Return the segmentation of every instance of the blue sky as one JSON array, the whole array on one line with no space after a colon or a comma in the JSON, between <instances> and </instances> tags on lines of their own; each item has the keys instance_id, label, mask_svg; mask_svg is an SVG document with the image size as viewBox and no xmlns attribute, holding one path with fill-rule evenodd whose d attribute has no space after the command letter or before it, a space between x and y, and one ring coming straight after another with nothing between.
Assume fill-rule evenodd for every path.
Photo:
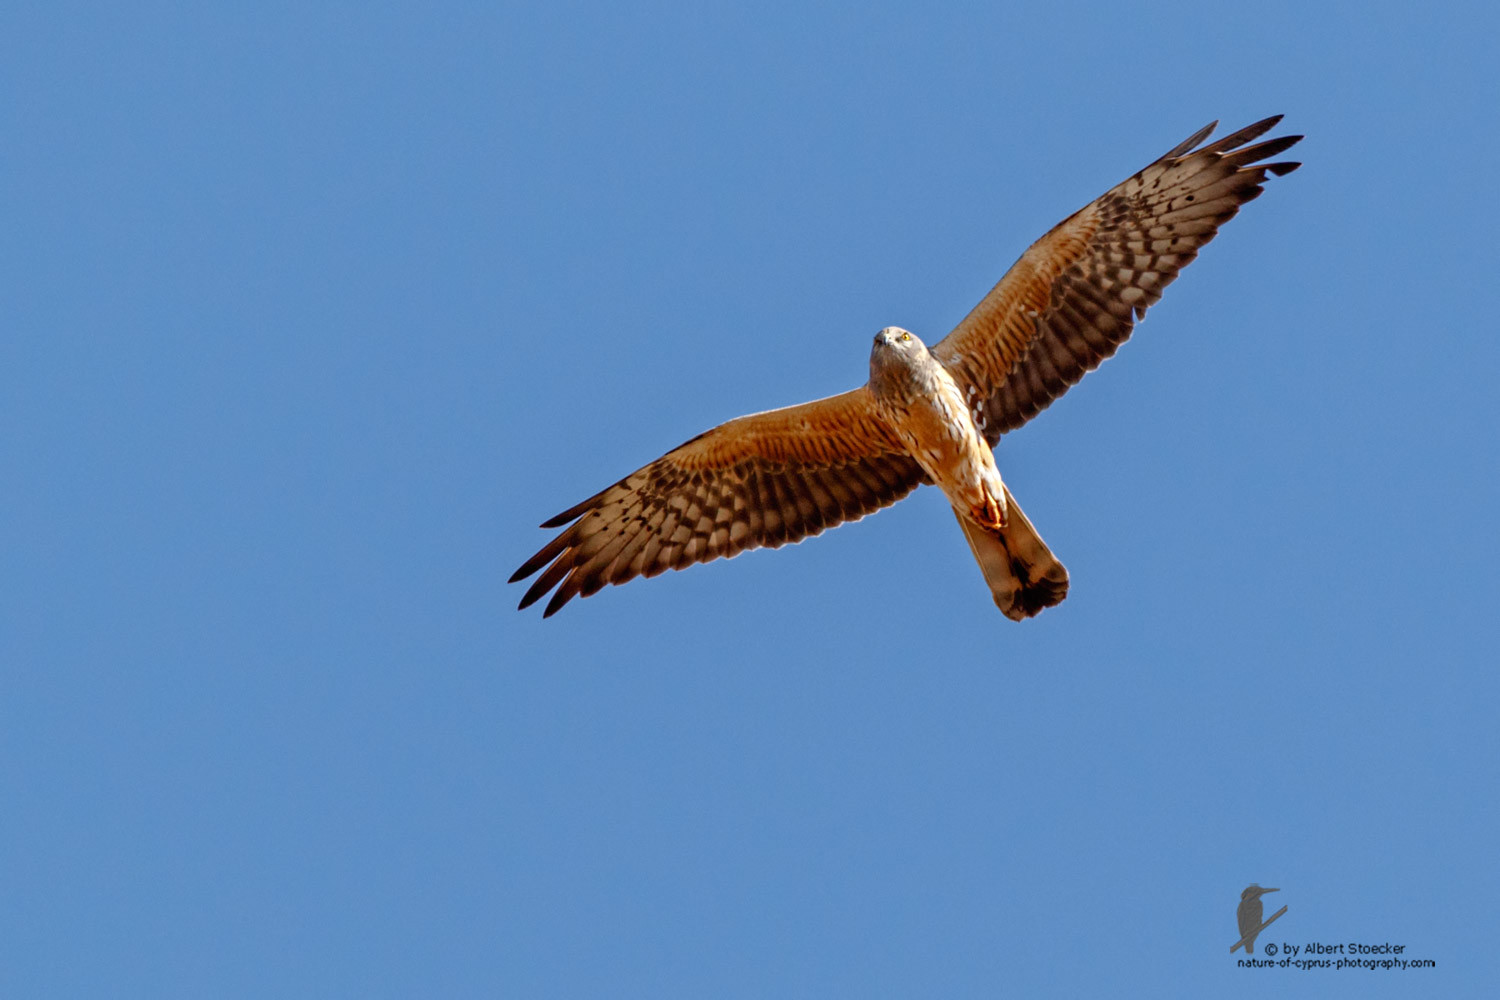
<instances>
[{"instance_id":1,"label":"blue sky","mask_svg":"<svg viewBox=\"0 0 1500 1000\"><path fill-rule=\"evenodd\" d=\"M0 992L7 996L1339 996L1482 995L1493 986L1496 795L1497 403L1495 13L1479 5L1149 5L535 5L13 5L0 15L4 336L0 338L0 882ZM1019 626L996 613L942 497L934 491L800 545L613 588L544 622L504 580L548 535L533 526L712 424L861 384L873 331L897 323L935 341L966 313L1034 237L1213 118L1233 128L1279 112L1305 163L1226 226L1115 358L998 449L1001 471L1074 580L1065 604ZM1273 942L1393 942L1438 966L1421 972L1241 970L1228 953L1240 889L1279 885Z\"/></svg>"}]
</instances>

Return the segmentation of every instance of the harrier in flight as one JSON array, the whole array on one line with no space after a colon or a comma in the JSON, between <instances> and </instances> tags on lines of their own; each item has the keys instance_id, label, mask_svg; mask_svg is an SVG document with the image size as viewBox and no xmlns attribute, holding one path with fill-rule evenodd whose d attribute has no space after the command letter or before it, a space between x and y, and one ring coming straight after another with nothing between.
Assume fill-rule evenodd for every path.
<instances>
[{"instance_id":1,"label":"harrier in flight","mask_svg":"<svg viewBox=\"0 0 1500 1000\"><path fill-rule=\"evenodd\" d=\"M1218 123L1211 124L1053 228L1029 248L955 330L930 348L911 332L888 326L875 336L867 385L825 399L737 418L704 433L541 525L562 530L515 572L512 583L544 570L519 603L523 610L554 589L543 616L550 616L577 595L758 547L779 547L891 505L921 484L937 485L948 499L997 605L1011 619L1022 620L1064 600L1069 577L1000 479L992 450L1003 434L1021 426L1115 352L1163 290L1243 204L1259 196L1268 174L1283 176L1301 164L1266 161L1293 147L1301 135L1253 142L1281 121L1276 115L1197 149Z\"/></svg>"}]
</instances>

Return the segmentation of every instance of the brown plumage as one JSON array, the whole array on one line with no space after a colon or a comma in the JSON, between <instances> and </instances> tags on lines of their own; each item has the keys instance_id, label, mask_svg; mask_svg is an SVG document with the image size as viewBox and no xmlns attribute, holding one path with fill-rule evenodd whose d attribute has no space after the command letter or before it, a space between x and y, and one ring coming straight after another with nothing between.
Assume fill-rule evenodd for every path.
<instances>
[{"instance_id":1,"label":"brown plumage","mask_svg":"<svg viewBox=\"0 0 1500 1000\"><path fill-rule=\"evenodd\" d=\"M683 445L542 525L565 529L517 570L512 583L544 570L520 602L524 609L555 588L543 615L550 616L575 596L589 596L603 587L759 547L780 547L896 502L921 483L936 483L947 493L999 607L1018 620L1064 599L1068 576L998 478L991 450L1002 434L1026 422L1118 349L1149 306L1241 205L1259 195L1268 174L1285 175L1300 164L1267 161L1301 140L1291 135L1247 146L1278 123L1277 115L1195 150L1215 127L1210 125L1056 226L1031 247L952 333L929 350L907 332L891 327L877 336L870 383L835 397L730 420ZM915 379L921 391L897 390L892 380Z\"/></svg>"},{"instance_id":2,"label":"brown plumage","mask_svg":"<svg viewBox=\"0 0 1500 1000\"><path fill-rule=\"evenodd\" d=\"M1267 174L1285 175L1301 165L1294 162L1260 163L1287 150L1303 136L1286 136L1245 147L1282 120L1274 115L1190 153L1217 125L1208 125L1153 163L1063 221L1029 248L985 298L932 352L983 401L982 414L986 438L993 445L1003 433L1021 426L1116 351L1164 289L1243 204L1259 196Z\"/></svg>"},{"instance_id":3,"label":"brown plumage","mask_svg":"<svg viewBox=\"0 0 1500 1000\"><path fill-rule=\"evenodd\" d=\"M831 398L739 418L704 433L541 526L548 529L573 523L512 575L513 583L552 563L527 592L519 606L523 609L557 586L544 614L549 616L574 596L590 596L603 586L761 547L780 547L896 502L925 480L923 472L876 413L871 393L863 387Z\"/></svg>"}]
</instances>

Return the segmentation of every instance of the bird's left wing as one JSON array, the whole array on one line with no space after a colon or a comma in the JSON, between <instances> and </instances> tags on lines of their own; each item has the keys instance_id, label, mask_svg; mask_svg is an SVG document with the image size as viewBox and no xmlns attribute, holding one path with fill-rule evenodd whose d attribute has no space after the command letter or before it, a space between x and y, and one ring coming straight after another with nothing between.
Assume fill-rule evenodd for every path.
<instances>
[{"instance_id":1,"label":"bird's left wing","mask_svg":"<svg viewBox=\"0 0 1500 1000\"><path fill-rule=\"evenodd\" d=\"M926 478L881 417L867 387L821 400L737 418L694 438L598 494L542 524L545 529L567 527L514 573L512 583L547 567L521 600L523 610L556 586L543 615L549 617L575 596L589 596L603 587L760 547L777 547L865 515L901 499Z\"/></svg>"},{"instance_id":2,"label":"bird's left wing","mask_svg":"<svg viewBox=\"0 0 1500 1000\"><path fill-rule=\"evenodd\" d=\"M1112 354L1129 337L1135 322L1242 204L1260 195L1267 173L1281 176L1301 165L1294 162L1262 162L1292 147L1302 136L1285 136L1246 146L1281 121L1277 116L1255 123L1201 149L1193 149L1213 131L1213 123L1062 222L1030 247L972 312L931 351L967 390L975 415L992 447L1002 434L1025 423Z\"/></svg>"}]
</instances>

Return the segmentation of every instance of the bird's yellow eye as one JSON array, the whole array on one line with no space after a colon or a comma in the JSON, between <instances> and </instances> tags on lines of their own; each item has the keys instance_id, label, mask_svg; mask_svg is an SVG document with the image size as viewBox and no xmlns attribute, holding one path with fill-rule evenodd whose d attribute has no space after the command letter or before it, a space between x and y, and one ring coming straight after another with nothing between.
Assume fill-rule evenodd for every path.
<instances>
[{"instance_id":1,"label":"bird's yellow eye","mask_svg":"<svg viewBox=\"0 0 1500 1000\"><path fill-rule=\"evenodd\" d=\"M912 338L910 332L903 332L899 339L904 342L909 342Z\"/></svg>"}]
</instances>

